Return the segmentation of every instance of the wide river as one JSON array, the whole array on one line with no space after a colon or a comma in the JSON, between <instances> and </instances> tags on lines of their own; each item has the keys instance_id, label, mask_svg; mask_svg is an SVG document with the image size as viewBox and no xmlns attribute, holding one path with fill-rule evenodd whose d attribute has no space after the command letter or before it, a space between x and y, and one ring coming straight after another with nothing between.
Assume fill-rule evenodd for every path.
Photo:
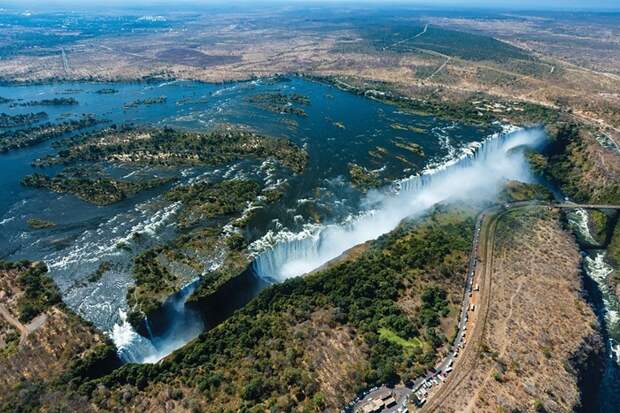
<instances>
[{"instance_id":1,"label":"wide river","mask_svg":"<svg viewBox=\"0 0 620 413\"><path fill-rule=\"evenodd\" d=\"M250 239L260 246L265 235L301 231L310 223L342 222L365 208L363 193L352 188L348 175L349 163L354 162L369 169L378 170L381 176L393 181L458 157L471 143L479 141L500 127L492 126L485 130L400 111L395 107L339 90L329 85L297 77L287 79L272 79L226 84L209 84L186 81L159 83L59 83L23 86L0 86L0 95L15 102L68 97L76 98L78 105L29 107L1 104L0 111L10 114L47 111L50 123L76 118L86 113L117 123L133 123L205 130L224 123L245 125L263 134L290 139L307 150L310 162L301 175L293 175L269 162L242 161L216 168L188 168L176 171L114 167L108 171L121 178L137 173L148 175L175 174L183 182L208 176L212 180L239 177L249 177L262 180L267 185L286 180L289 186L287 193L276 205L256 212L249 226ZM133 257L142 250L172 238L176 232L174 216L178 207L167 203L161 198L162 187L110 206L99 207L88 204L71 195L61 195L43 190L23 188L19 181L26 175L36 172L52 174L58 171L31 167L31 161L56 152L51 141L1 155L0 193L0 257L11 260L26 259L46 261L67 305L104 331L111 332L120 322L128 286L132 283L131 265ZM266 92L297 93L308 97L311 103L303 108L308 116L276 113L262 109L247 100L251 96ZM29 228L26 222L30 218L48 219L57 224L53 229L37 230ZM103 260L114 264L98 281L90 282L89 278ZM165 103L124 107L132 101L166 96ZM412 142L422 146L425 156L416 156L397 143ZM130 242L135 232L145 235L131 250L117 248L117 244ZM112 94L95 93L104 88L113 88L119 92Z\"/></svg>"},{"instance_id":2,"label":"wide river","mask_svg":"<svg viewBox=\"0 0 620 413\"><path fill-rule=\"evenodd\" d=\"M486 185L519 172L495 167L509 160L494 157L494 148L488 148L476 163L467 163L459 170L430 179L401 181L405 197L385 205L375 214L373 198L353 188L348 173L351 162L375 171L388 182L396 182L416 174L450 165L502 128L498 125L477 128L422 115L400 111L397 107L342 91L329 85L298 77L223 84L209 84L186 81L159 83L61 83L21 86L0 86L0 96L16 102L67 97L74 97L80 103L73 106L22 107L8 103L0 104L0 112L11 114L46 111L51 123L72 119L88 113L117 124L129 123L206 130L222 124L241 124L263 134L290 139L309 152L309 164L302 174L294 175L270 161L243 161L217 167L170 169L143 167L109 166L108 172L117 177L174 175L180 179L179 184L202 179L217 180L243 177L261 180L267 186L287 181L288 191L277 204L255 212L246 233L258 255L257 264L266 284L306 270L303 264L313 260L317 262L349 245L340 236L373 237L360 229L381 225L387 230L399 219L456 193L476 192ZM11 260L27 259L45 261L68 306L123 345L128 326L123 322L127 289L133 283L132 268L133 257L144 250L172 239L178 232L174 222L178 206L165 201L161 195L168 187L147 191L127 200L105 207L93 206L72 196L23 187L20 182L24 176L37 172L54 174L62 168L34 168L31 161L56 152L52 140L38 145L0 155L0 258ZM302 107L308 116L277 113L262 109L249 101L250 96L266 92L296 93L309 97L310 104ZM31 229L26 222L29 218L49 219L57 225L50 229ZM90 278L103 260L114 264L99 280ZM131 102L164 96L166 102L149 105L125 106ZM406 149L402 143L416 143L423 148L425 156L419 156ZM300 235L314 230L315 241L298 239ZM118 93L108 94L95 93L104 88L114 88ZM420 208L403 209L398 202L404 202ZM130 243L132 248L117 248L120 243ZM135 233L141 233L140 242L133 242Z\"/></svg>"}]
</instances>

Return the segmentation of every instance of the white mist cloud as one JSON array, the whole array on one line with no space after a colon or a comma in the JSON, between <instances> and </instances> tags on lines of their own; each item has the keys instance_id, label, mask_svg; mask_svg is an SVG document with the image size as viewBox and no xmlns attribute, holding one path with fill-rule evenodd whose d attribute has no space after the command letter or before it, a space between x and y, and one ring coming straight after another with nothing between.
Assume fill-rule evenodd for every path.
<instances>
[{"instance_id":1,"label":"white mist cloud","mask_svg":"<svg viewBox=\"0 0 620 413\"><path fill-rule=\"evenodd\" d=\"M451 165L437 169L426 174L409 178L400 183L400 191L396 194L389 194L374 192L369 195L368 203L377 206L350 223L321 226L301 234L287 234L288 240L277 242L273 248L260 254L255 261L255 269L260 276L280 281L312 271L351 248L355 246L378 237L396 228L403 219L418 216L440 202L468 202L494 199L504 182L509 179L529 182L531 176L522 151L514 149L523 146L535 146L543 142L545 134L541 129L511 131L494 136L481 145L479 149Z\"/></svg>"}]
</instances>

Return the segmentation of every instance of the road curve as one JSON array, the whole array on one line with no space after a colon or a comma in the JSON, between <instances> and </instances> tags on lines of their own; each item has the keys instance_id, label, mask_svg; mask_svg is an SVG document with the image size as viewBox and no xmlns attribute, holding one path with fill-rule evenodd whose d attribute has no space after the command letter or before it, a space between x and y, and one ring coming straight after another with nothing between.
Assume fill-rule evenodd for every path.
<instances>
[{"instance_id":1,"label":"road curve","mask_svg":"<svg viewBox=\"0 0 620 413\"><path fill-rule=\"evenodd\" d=\"M398 389L400 396L395 406L382 412L396 412L400 406L404 407L411 395L421 390L425 383L431 383L434 378L441 377L439 387L428 394L426 402L421 409L422 413L436 411L476 366L478 362L478 351L486 323L491 298L492 272L494 256L493 249L498 221L505 213L516 208L536 206L552 208L573 209L620 209L620 205L600 204L580 204L569 202L549 202L534 200L527 200L494 205L480 212L477 216L468 264L468 268L457 334L448 354L436 365L435 371L417 379L410 387ZM383 386L373 389L343 408L342 412L355 411L369 399L387 387ZM475 303L475 311L470 311L470 303ZM474 282L480 286L479 291L474 291ZM466 334L466 326L471 326L470 331Z\"/></svg>"},{"instance_id":2,"label":"road curve","mask_svg":"<svg viewBox=\"0 0 620 413\"><path fill-rule=\"evenodd\" d=\"M481 287L473 319L474 326L464 347L460 358L454 362L454 370L445 380L434 393L429 394L427 403L422 407L421 412L430 412L437 411L446 400L450 397L452 393L478 364L479 359L478 355L486 323L491 300L491 291L493 271L495 233L498 222L502 216L510 210L527 207L537 206L566 209L611 209L620 210L620 205L600 204L578 204L570 202L557 203L534 201L520 201L492 207L483 211L480 216L482 220L480 230L480 236L474 239L474 244L477 240L479 245L474 245L471 253L473 257L478 247L480 259L475 268L475 278ZM468 308L464 300L464 312ZM466 285L466 291L471 287Z\"/></svg>"}]
</instances>

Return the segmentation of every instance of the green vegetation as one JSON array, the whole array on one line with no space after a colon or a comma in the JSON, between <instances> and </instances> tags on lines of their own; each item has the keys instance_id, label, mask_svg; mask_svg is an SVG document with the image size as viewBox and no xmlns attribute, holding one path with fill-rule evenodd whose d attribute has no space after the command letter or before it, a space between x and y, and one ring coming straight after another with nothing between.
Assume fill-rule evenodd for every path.
<instances>
[{"instance_id":1,"label":"green vegetation","mask_svg":"<svg viewBox=\"0 0 620 413\"><path fill-rule=\"evenodd\" d=\"M0 261L0 288L10 297L2 303L10 312L16 314L25 324L44 311L48 317L20 343L20 336L14 328L6 329L7 324L0 316L0 369L3 379L1 386L0 412L77 411L90 411L85 397L78 395L74 383L96 378L113 370L121 365L114 346L111 341L99 334L91 324L85 321L62 304L57 290L51 279L47 276L45 264L22 261L14 263Z\"/></svg>"},{"instance_id":2,"label":"green vegetation","mask_svg":"<svg viewBox=\"0 0 620 413\"><path fill-rule=\"evenodd\" d=\"M136 257L133 268L135 283L128 291L127 300L130 310L128 320L138 328L142 319L158 309L167 297L175 293L185 284L199 275L203 281L193 296L204 298L215 292L230 279L240 274L250 264L246 255L241 249L245 246L245 239L237 233L227 237L222 236L220 227L208 227L198 229L190 233L182 235L168 243L148 250ZM210 272L206 263L221 256L225 258L217 270Z\"/></svg>"},{"instance_id":3,"label":"green vegetation","mask_svg":"<svg viewBox=\"0 0 620 413\"><path fill-rule=\"evenodd\" d=\"M78 383L98 378L110 373L122 365L121 361L118 356L116 347L110 340L106 340L105 342L97 345L82 358L77 358L72 361L68 368L60 378L61 383L71 384L73 382Z\"/></svg>"},{"instance_id":4,"label":"green vegetation","mask_svg":"<svg viewBox=\"0 0 620 413\"><path fill-rule=\"evenodd\" d=\"M370 171L364 167L354 163L349 163L349 173L351 180L351 182L354 186L363 191L367 191L369 189L378 187L383 183L376 171Z\"/></svg>"},{"instance_id":5,"label":"green vegetation","mask_svg":"<svg viewBox=\"0 0 620 413\"><path fill-rule=\"evenodd\" d=\"M487 125L496 120L496 116L489 112L481 112L472 102L455 100L445 101L422 99L403 99L405 98L389 95L383 95L379 98L384 102L397 105L402 109L420 115L432 115L437 117L465 123L480 125Z\"/></svg>"},{"instance_id":6,"label":"green vegetation","mask_svg":"<svg viewBox=\"0 0 620 413\"><path fill-rule=\"evenodd\" d=\"M588 222L590 231L593 237L599 244L603 244L606 240L607 234L607 227L609 218L604 212L597 210L588 210L589 218Z\"/></svg>"},{"instance_id":7,"label":"green vegetation","mask_svg":"<svg viewBox=\"0 0 620 413\"><path fill-rule=\"evenodd\" d=\"M133 272L135 279L135 285L129 288L127 295L127 300L130 311L127 319L136 327L144 316L156 310L161 304L163 298L173 294L176 286L178 277L161 264L158 259L159 254L163 251L163 247L156 247L140 254L134 261Z\"/></svg>"},{"instance_id":8,"label":"green vegetation","mask_svg":"<svg viewBox=\"0 0 620 413\"><path fill-rule=\"evenodd\" d=\"M348 83L343 83L336 77L327 77L315 76L313 79L331 84L341 89L361 95L367 96L382 102L398 106L402 111L425 116L430 115L449 120L486 127L494 122L508 119L516 125L549 124L558 120L559 116L558 110L533 103L517 101L499 101L494 97L480 93L472 94L467 100L459 97L441 99L432 94L419 97L402 96L395 90L393 85L383 82L364 81L364 83L356 85L355 79L346 79ZM498 112L486 109L481 110L482 105L493 107L497 102L505 108Z\"/></svg>"},{"instance_id":9,"label":"green vegetation","mask_svg":"<svg viewBox=\"0 0 620 413\"><path fill-rule=\"evenodd\" d=\"M243 130L230 127L217 129L207 133L186 132L169 128L157 129L149 129L129 127L114 127L68 142L68 147L60 151L57 156L45 158L36 163L41 167L55 164L68 164L80 161L115 161L125 163L149 164L170 166L207 164L212 165L219 165L244 158L252 158L263 159L272 157L278 160L285 166L298 173L303 170L307 162L307 154L299 147L287 140L267 137Z\"/></svg>"},{"instance_id":10,"label":"green vegetation","mask_svg":"<svg viewBox=\"0 0 620 413\"><path fill-rule=\"evenodd\" d=\"M245 238L240 233L222 234L220 225L224 223L223 218L234 218L261 194L261 185L257 181L232 179L216 183L201 182L188 186L180 186L166 193L165 198L172 202L182 202L182 208L177 217L181 229L195 228L194 230L177 238L165 245L148 250L136 258L134 264L135 285L128 292L127 300L131 310L129 317L132 324L137 325L144 316L156 310L167 297L174 293L185 283L198 276L202 279L200 287L194 294L194 300L204 299L214 293L225 283L245 270L249 262L244 249L246 245ZM208 271L204 263L217 256L224 257L221 264L216 271ZM244 226L245 220L233 219L228 221L237 227ZM282 195L272 194L271 199ZM202 225L213 225L208 228Z\"/></svg>"},{"instance_id":11,"label":"green vegetation","mask_svg":"<svg viewBox=\"0 0 620 413\"><path fill-rule=\"evenodd\" d=\"M389 154L389 152L386 148L378 146L374 149L368 151L369 156L373 157L377 159L382 159L385 155Z\"/></svg>"},{"instance_id":12,"label":"green vegetation","mask_svg":"<svg viewBox=\"0 0 620 413\"><path fill-rule=\"evenodd\" d=\"M587 140L588 136L586 131L574 123L564 123L558 125L551 133L552 142L544 153L529 157L534 169L560 186L563 192L579 202L619 204L620 200L620 184L612 180L610 181L606 178L598 178L596 170L600 167L595 165L593 158L589 152Z\"/></svg>"},{"instance_id":13,"label":"green vegetation","mask_svg":"<svg viewBox=\"0 0 620 413\"><path fill-rule=\"evenodd\" d=\"M231 179L213 184L206 182L202 182L189 186L180 186L169 191L165 196L167 200L174 202L179 201L183 203L183 209L178 219L181 226L188 226L205 219L241 212L248 204L256 199L261 190L261 184L255 181Z\"/></svg>"},{"instance_id":14,"label":"green vegetation","mask_svg":"<svg viewBox=\"0 0 620 413\"><path fill-rule=\"evenodd\" d=\"M139 106L152 105L165 103L167 101L167 97L163 96L158 96L160 97L154 97L142 99L138 99L126 104L123 106L125 109L138 107Z\"/></svg>"},{"instance_id":15,"label":"green vegetation","mask_svg":"<svg viewBox=\"0 0 620 413\"><path fill-rule=\"evenodd\" d=\"M285 182L275 186L268 187L263 189L262 194L265 198L265 201L270 204L275 202L282 198L282 197L286 192L289 188L289 184Z\"/></svg>"},{"instance_id":16,"label":"green vegetation","mask_svg":"<svg viewBox=\"0 0 620 413\"><path fill-rule=\"evenodd\" d=\"M31 113L11 115L3 113L0 113L0 128L12 128L19 127L35 123L48 118L48 114L45 112L39 112L35 113Z\"/></svg>"},{"instance_id":17,"label":"green vegetation","mask_svg":"<svg viewBox=\"0 0 620 413\"><path fill-rule=\"evenodd\" d=\"M9 356L13 354L17 351L20 339L20 333L11 325L3 321L5 320L0 320L0 358Z\"/></svg>"},{"instance_id":18,"label":"green vegetation","mask_svg":"<svg viewBox=\"0 0 620 413\"><path fill-rule=\"evenodd\" d=\"M61 302L60 294L53 280L47 274L47 268L44 263L39 262L28 266L27 270L20 274L18 281L18 285L25 291L18 299L17 304L20 321L25 323L30 321L38 315L52 306Z\"/></svg>"},{"instance_id":19,"label":"green vegetation","mask_svg":"<svg viewBox=\"0 0 620 413\"><path fill-rule=\"evenodd\" d=\"M402 138L399 137L391 141L394 145L400 148L408 151L417 156L424 157L425 155L424 151L421 145L411 142L406 141Z\"/></svg>"},{"instance_id":20,"label":"green vegetation","mask_svg":"<svg viewBox=\"0 0 620 413\"><path fill-rule=\"evenodd\" d=\"M618 220L613 230L610 242L608 246L608 256L612 264L616 270L615 273L615 277L618 283L620 283L620 224L620 220Z\"/></svg>"},{"instance_id":21,"label":"green vegetation","mask_svg":"<svg viewBox=\"0 0 620 413\"><path fill-rule=\"evenodd\" d=\"M419 338L415 337L412 339L406 340L399 336L394 332L387 328L383 327L379 329L379 338L383 339L398 345L404 348L421 348L423 344Z\"/></svg>"},{"instance_id":22,"label":"green vegetation","mask_svg":"<svg viewBox=\"0 0 620 413\"><path fill-rule=\"evenodd\" d=\"M425 133L425 129L417 127L410 125L405 125L398 123L392 123L390 126L392 129L406 131L410 131L418 133Z\"/></svg>"},{"instance_id":23,"label":"green vegetation","mask_svg":"<svg viewBox=\"0 0 620 413\"><path fill-rule=\"evenodd\" d=\"M79 102L75 98L71 97L62 97L60 98L45 99L36 101L31 101L17 104L17 106L54 106L77 105Z\"/></svg>"},{"instance_id":24,"label":"green vegetation","mask_svg":"<svg viewBox=\"0 0 620 413\"><path fill-rule=\"evenodd\" d=\"M76 130L87 128L93 126L100 122L93 116L85 115L77 120L72 120L56 124L47 123L42 125L34 126L29 128L12 131L7 131L0 133L0 153L33 145L52 139Z\"/></svg>"},{"instance_id":25,"label":"green vegetation","mask_svg":"<svg viewBox=\"0 0 620 413\"><path fill-rule=\"evenodd\" d=\"M188 302L199 304L205 301L215 293L227 282L245 271L250 263L249 256L241 249L239 244L245 244L245 240L234 235L226 239L229 250L222 264L217 270L208 272L203 275L201 283Z\"/></svg>"},{"instance_id":26,"label":"green vegetation","mask_svg":"<svg viewBox=\"0 0 620 413\"><path fill-rule=\"evenodd\" d=\"M169 191L164 197L169 201L183 203L177 218L180 229L187 232L165 245L154 248L136 258L134 267L135 285L128 292L127 300L131 308L130 317L131 323L137 326L144 316L157 309L166 298L177 291L184 284L196 277L201 276L201 283L190 300L196 302L206 299L220 289L226 282L242 273L248 267L249 259L245 250L247 243L245 238L239 230L247 224L250 215L246 214L239 219L240 214L251 202L255 205L274 202L281 197L288 187L284 185L261 191L262 185L256 181L232 179L215 183L201 182L188 186L180 186ZM209 270L205 263L221 259L221 265L215 270ZM236 231L222 232L222 225L230 222ZM259 202L259 195L266 197Z\"/></svg>"},{"instance_id":27,"label":"green vegetation","mask_svg":"<svg viewBox=\"0 0 620 413\"><path fill-rule=\"evenodd\" d=\"M293 106L295 104L305 106L309 105L310 101L308 97L300 94L294 93L286 94L278 92L265 92L248 97L247 100L251 103L255 104L262 109L276 113L283 113L292 114L303 117L307 116L306 112L301 108Z\"/></svg>"},{"instance_id":28,"label":"green vegetation","mask_svg":"<svg viewBox=\"0 0 620 413\"><path fill-rule=\"evenodd\" d=\"M173 178L159 178L141 181L122 181L110 178L96 177L98 178L91 178L80 176L77 177L61 173L52 178L42 174L36 173L35 174L24 177L21 183L25 186L35 188L44 188L57 193L70 193L87 202L97 205L108 205L122 200L132 196L139 192L157 187L172 182Z\"/></svg>"},{"instance_id":29,"label":"green vegetation","mask_svg":"<svg viewBox=\"0 0 620 413\"><path fill-rule=\"evenodd\" d=\"M27 225L33 229L47 229L55 227L56 225L55 223L50 221L34 218L29 218L27 221Z\"/></svg>"},{"instance_id":30,"label":"green vegetation","mask_svg":"<svg viewBox=\"0 0 620 413\"><path fill-rule=\"evenodd\" d=\"M398 53L409 53L424 50L428 50L438 53L467 60L480 61L487 60L502 63L509 62L514 59L532 61L533 57L523 50L511 45L487 36L451 30L429 25L424 33L418 36L424 30L424 26L420 25L405 24L392 21L384 25L368 24L361 28L362 35L378 50L387 50Z\"/></svg>"},{"instance_id":31,"label":"green vegetation","mask_svg":"<svg viewBox=\"0 0 620 413\"><path fill-rule=\"evenodd\" d=\"M503 188L498 197L499 202L513 202L533 200L548 201L553 200L553 195L546 187L540 184L523 183L523 182L511 180L506 183Z\"/></svg>"},{"instance_id":32,"label":"green vegetation","mask_svg":"<svg viewBox=\"0 0 620 413\"><path fill-rule=\"evenodd\" d=\"M446 292L463 281L473 225L472 215L456 212L435 212L421 223L404 225L392 233L379 239L365 253L319 272L271 286L227 320L160 363L152 365L130 365L121 367L105 377L81 385L90 391L91 400L107 400L112 404L116 394L129 389L147 392L162 388L148 386L158 382L175 391L191 391L205 408L214 411L229 409L263 411L274 405L284 412L291 406L313 410L319 403L335 409L335 399L327 397L318 373L320 366L311 362L318 349L311 344L319 331L333 332L348 331L352 336L346 340L360 354L354 365L348 364L356 373L350 376L339 370L330 370L328 380L346 386L350 394L341 395L344 399L360 388L376 384L410 379L417 376L436 363L438 349L445 345L446 340L437 327L438 322L450 314L447 303L460 297L461 287L456 288L453 298ZM398 301L407 299L423 302L421 308L405 311ZM97 384L103 384L114 395L103 398ZM315 322L320 313L326 318L324 328ZM412 347L406 343L421 343Z\"/></svg>"},{"instance_id":33,"label":"green vegetation","mask_svg":"<svg viewBox=\"0 0 620 413\"><path fill-rule=\"evenodd\" d=\"M112 264L108 261L104 261L99 264L99 265L96 271L89 276L88 279L89 282L96 282L100 280L104 273L108 271L112 268Z\"/></svg>"}]
</instances>

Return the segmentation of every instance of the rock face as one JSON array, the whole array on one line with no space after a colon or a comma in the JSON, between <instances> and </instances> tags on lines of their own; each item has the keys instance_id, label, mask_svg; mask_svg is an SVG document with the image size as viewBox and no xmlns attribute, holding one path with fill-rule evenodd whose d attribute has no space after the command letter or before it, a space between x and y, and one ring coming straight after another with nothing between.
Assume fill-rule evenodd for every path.
<instances>
[{"instance_id":1,"label":"rock face","mask_svg":"<svg viewBox=\"0 0 620 413\"><path fill-rule=\"evenodd\" d=\"M578 380L578 385L581 391L581 403L577 411L585 413L595 411L599 411L598 400L598 395L602 374L604 369L605 345L603 340L600 334L594 334L585 338L582 344L569 361L569 364Z\"/></svg>"},{"instance_id":2,"label":"rock face","mask_svg":"<svg viewBox=\"0 0 620 413\"><path fill-rule=\"evenodd\" d=\"M600 374L603 346L596 317L584 298L579 253L574 240L561 228L558 212L535 207L517 209L500 216L493 246L491 299L479 353L479 360L460 385L442 405L440 411L496 412L501 411L536 411L559 412L574 411L589 404L596 395L593 389Z\"/></svg>"}]
</instances>

